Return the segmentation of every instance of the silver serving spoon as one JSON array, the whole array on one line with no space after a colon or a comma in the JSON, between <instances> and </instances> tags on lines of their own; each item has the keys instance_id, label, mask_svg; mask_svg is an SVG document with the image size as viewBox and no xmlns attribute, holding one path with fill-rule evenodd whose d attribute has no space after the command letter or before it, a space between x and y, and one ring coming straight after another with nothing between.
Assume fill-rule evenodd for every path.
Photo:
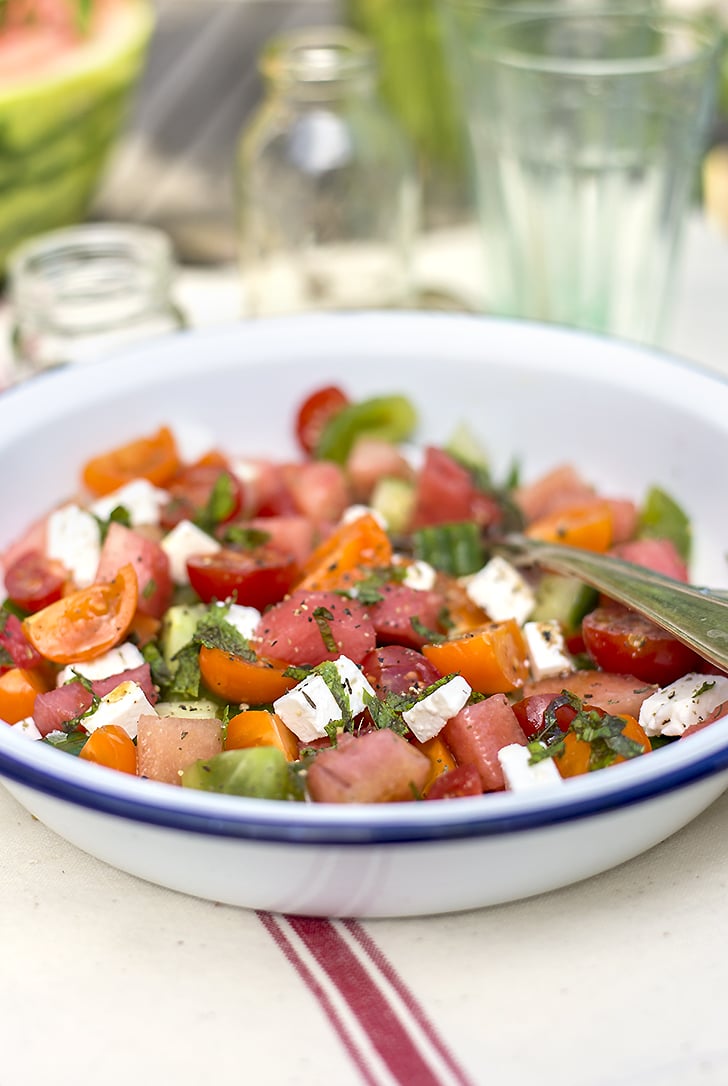
<instances>
[{"instance_id":1,"label":"silver serving spoon","mask_svg":"<svg viewBox=\"0 0 728 1086\"><path fill-rule=\"evenodd\" d=\"M534 564L557 573L574 576L619 602L642 614L722 670L728 670L728 594L717 590L687 585L617 558L562 545L533 540L515 533L498 541L497 550L518 565Z\"/></svg>"}]
</instances>

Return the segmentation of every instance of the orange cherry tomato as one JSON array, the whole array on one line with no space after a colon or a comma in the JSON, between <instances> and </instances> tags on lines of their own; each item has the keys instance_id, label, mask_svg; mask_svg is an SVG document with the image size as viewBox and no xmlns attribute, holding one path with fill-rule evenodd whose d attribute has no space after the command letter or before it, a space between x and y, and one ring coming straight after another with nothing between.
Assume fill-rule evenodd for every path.
<instances>
[{"instance_id":1,"label":"orange cherry tomato","mask_svg":"<svg viewBox=\"0 0 728 1086\"><path fill-rule=\"evenodd\" d=\"M386 532L372 514L365 514L353 521L342 524L312 552L303 567L301 579L296 583L296 588L312 591L320 591L344 589L365 576L366 570L390 566L392 559L392 546Z\"/></svg>"},{"instance_id":2,"label":"orange cherry tomato","mask_svg":"<svg viewBox=\"0 0 728 1086\"><path fill-rule=\"evenodd\" d=\"M122 641L130 627L136 611L138 596L138 584L134 566L127 564L121 568L113 581L94 585L74 592L27 617L23 622L23 629L28 640L45 658L59 664L65 664L91 659L110 649Z\"/></svg>"},{"instance_id":3,"label":"orange cherry tomato","mask_svg":"<svg viewBox=\"0 0 728 1086\"><path fill-rule=\"evenodd\" d=\"M13 724L33 714L35 699L38 694L47 692L55 685L43 669L33 669L11 668L0 676L0 718L9 724Z\"/></svg>"},{"instance_id":4,"label":"orange cherry tomato","mask_svg":"<svg viewBox=\"0 0 728 1086\"><path fill-rule=\"evenodd\" d=\"M426 755L430 762L430 771L422 789L422 794L426 796L430 788L436 779L446 773L453 770L457 767L457 763L449 748L438 735L424 742L420 742L415 739L411 740L412 744Z\"/></svg>"},{"instance_id":5,"label":"orange cherry tomato","mask_svg":"<svg viewBox=\"0 0 728 1086\"><path fill-rule=\"evenodd\" d=\"M263 746L270 746L279 748L289 762L295 761L299 755L298 739L276 714L266 710L246 710L229 719L224 746L226 750Z\"/></svg>"},{"instance_id":6,"label":"orange cherry tomato","mask_svg":"<svg viewBox=\"0 0 728 1086\"><path fill-rule=\"evenodd\" d=\"M160 487L165 486L180 468L180 461L174 437L168 427L161 427L156 433L116 448L89 460L83 468L82 477L85 485L95 496L102 496L113 491L137 478L143 478Z\"/></svg>"},{"instance_id":7,"label":"orange cherry tomato","mask_svg":"<svg viewBox=\"0 0 728 1086\"><path fill-rule=\"evenodd\" d=\"M613 542L613 514L608 501L596 500L549 514L530 523L524 533L529 537L548 542L559 543L601 553L606 552Z\"/></svg>"},{"instance_id":8,"label":"orange cherry tomato","mask_svg":"<svg viewBox=\"0 0 728 1086\"><path fill-rule=\"evenodd\" d=\"M137 754L135 744L123 727L111 724L99 727L91 734L79 753L81 758L109 768L135 775L137 771Z\"/></svg>"},{"instance_id":9,"label":"orange cherry tomato","mask_svg":"<svg viewBox=\"0 0 728 1086\"><path fill-rule=\"evenodd\" d=\"M270 704L296 685L296 680L285 676L284 671L289 665L281 661L259 658L253 662L219 649L201 646L199 660L202 679L210 691L230 702L245 703L253 705Z\"/></svg>"},{"instance_id":10,"label":"orange cherry tomato","mask_svg":"<svg viewBox=\"0 0 728 1086\"><path fill-rule=\"evenodd\" d=\"M571 732L565 736L563 753L553 758L562 777L569 777L583 774L589 772L589 766L592 750L591 744ZM649 753L651 749L650 740L634 716L619 714L625 723L622 735L642 745L643 753ZM612 764L617 764L626 760L623 756L618 755Z\"/></svg>"},{"instance_id":11,"label":"orange cherry tomato","mask_svg":"<svg viewBox=\"0 0 728 1086\"><path fill-rule=\"evenodd\" d=\"M452 673L460 673L475 691L485 694L505 693L522 686L529 676L527 647L518 623L513 618L500 622L493 622L438 644L425 644L421 651L443 676Z\"/></svg>"}]
</instances>

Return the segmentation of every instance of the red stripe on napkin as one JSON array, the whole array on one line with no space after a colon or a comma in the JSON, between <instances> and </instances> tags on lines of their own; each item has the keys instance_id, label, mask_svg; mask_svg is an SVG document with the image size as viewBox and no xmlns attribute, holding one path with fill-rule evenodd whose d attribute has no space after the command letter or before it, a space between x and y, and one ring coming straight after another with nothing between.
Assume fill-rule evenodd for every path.
<instances>
[{"instance_id":1,"label":"red stripe on napkin","mask_svg":"<svg viewBox=\"0 0 728 1086\"><path fill-rule=\"evenodd\" d=\"M258 916L276 943L320 1004L348 1054L361 1073L364 1081L372 1086L377 1086L376 1081L369 1073L366 1066L335 1008L328 997L293 947L290 941L271 915L259 911Z\"/></svg>"},{"instance_id":2,"label":"red stripe on napkin","mask_svg":"<svg viewBox=\"0 0 728 1086\"><path fill-rule=\"evenodd\" d=\"M455 1061L420 1005L382 952L356 921L336 921L290 916L272 916L260 913L261 920L319 1003L350 1057L367 1083L407 1086L468 1086L470 1081Z\"/></svg>"}]
</instances>

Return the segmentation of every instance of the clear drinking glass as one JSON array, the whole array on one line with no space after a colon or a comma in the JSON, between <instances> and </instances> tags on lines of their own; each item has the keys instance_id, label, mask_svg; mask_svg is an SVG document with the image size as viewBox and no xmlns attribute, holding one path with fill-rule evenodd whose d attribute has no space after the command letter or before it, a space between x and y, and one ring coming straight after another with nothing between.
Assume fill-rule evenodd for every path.
<instances>
[{"instance_id":1,"label":"clear drinking glass","mask_svg":"<svg viewBox=\"0 0 728 1086\"><path fill-rule=\"evenodd\" d=\"M267 85L267 97L241 136L237 157L237 186L241 261L246 313L251 316L307 310L403 306L413 301L412 252L418 221L418 189L411 150L400 127L376 95L376 56L365 38L340 26L301 29L272 41L264 51L259 64Z\"/></svg>"},{"instance_id":2,"label":"clear drinking glass","mask_svg":"<svg viewBox=\"0 0 728 1086\"><path fill-rule=\"evenodd\" d=\"M488 309L494 313L566 324L658 344L664 334L686 212L695 189L713 105L721 40L711 22L615 6L608 11L572 4L498 6L498 18L487 0L444 0L452 36L452 58L461 64L461 86L471 137L486 265Z\"/></svg>"},{"instance_id":3,"label":"clear drinking glass","mask_svg":"<svg viewBox=\"0 0 728 1086\"><path fill-rule=\"evenodd\" d=\"M119 347L184 327L185 319L172 295L176 267L170 241L165 234L153 228L130 224L98 224L65 228L43 234L22 244L8 258L8 282L12 316L13 378L21 379L58 365L91 363Z\"/></svg>"}]
</instances>

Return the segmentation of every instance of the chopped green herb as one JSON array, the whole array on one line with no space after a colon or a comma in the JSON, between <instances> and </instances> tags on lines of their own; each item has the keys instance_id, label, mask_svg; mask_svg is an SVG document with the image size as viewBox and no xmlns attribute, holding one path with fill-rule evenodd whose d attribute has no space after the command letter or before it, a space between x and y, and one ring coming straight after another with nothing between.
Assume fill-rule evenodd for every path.
<instances>
[{"instance_id":1,"label":"chopped green herb","mask_svg":"<svg viewBox=\"0 0 728 1086\"><path fill-rule=\"evenodd\" d=\"M322 606L314 608L313 617L319 629L324 645L328 652L336 652L338 647L336 640L331 629L330 624L334 617L331 611Z\"/></svg>"}]
</instances>

